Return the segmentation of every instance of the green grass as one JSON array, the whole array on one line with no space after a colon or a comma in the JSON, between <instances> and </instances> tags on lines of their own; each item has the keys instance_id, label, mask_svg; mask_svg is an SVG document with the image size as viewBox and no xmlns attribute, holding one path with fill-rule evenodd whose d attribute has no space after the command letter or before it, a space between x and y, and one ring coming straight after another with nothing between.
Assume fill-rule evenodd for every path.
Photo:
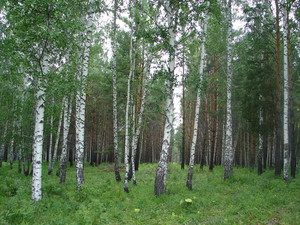
<instances>
[{"instance_id":1,"label":"green grass","mask_svg":"<svg viewBox=\"0 0 300 225\"><path fill-rule=\"evenodd\" d=\"M122 182L118 183L114 181L114 173L107 164L96 167L85 166L85 184L81 191L76 191L75 168L69 168L67 172L67 179L66 184L59 184L59 179L54 175L50 176L46 174L48 166L44 165L43 184L43 200L38 203L34 203L30 200L31 192L31 177L26 177L17 173L17 169L10 170L6 163L0 170L0 224L300 224L300 178L293 179L286 184L281 177L274 177L274 171L266 171L262 176L257 176L255 172L245 168L235 168L233 178L226 181L222 180L223 167L217 167L210 173L206 167L201 172L198 166L194 172L193 191L188 191L185 185L187 170L181 170L179 164L170 164L167 180L167 193L159 197L155 197L153 189L156 164L143 164L137 174L138 185L129 184L130 194L124 193ZM185 199L191 199L193 203L187 203Z\"/></svg>"}]
</instances>

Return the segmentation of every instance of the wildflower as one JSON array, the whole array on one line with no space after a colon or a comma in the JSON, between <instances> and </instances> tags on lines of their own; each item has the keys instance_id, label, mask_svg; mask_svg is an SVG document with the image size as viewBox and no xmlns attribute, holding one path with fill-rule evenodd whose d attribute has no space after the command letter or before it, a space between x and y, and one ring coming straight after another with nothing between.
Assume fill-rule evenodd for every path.
<instances>
[{"instance_id":1,"label":"wildflower","mask_svg":"<svg viewBox=\"0 0 300 225\"><path fill-rule=\"evenodd\" d=\"M138 208L134 209L134 212L138 213L139 211L140 213L140 209L136 209Z\"/></svg>"},{"instance_id":2,"label":"wildflower","mask_svg":"<svg viewBox=\"0 0 300 225\"><path fill-rule=\"evenodd\" d=\"M184 200L186 201L184 202L188 203L192 203L192 199L188 199L190 198Z\"/></svg>"}]
</instances>

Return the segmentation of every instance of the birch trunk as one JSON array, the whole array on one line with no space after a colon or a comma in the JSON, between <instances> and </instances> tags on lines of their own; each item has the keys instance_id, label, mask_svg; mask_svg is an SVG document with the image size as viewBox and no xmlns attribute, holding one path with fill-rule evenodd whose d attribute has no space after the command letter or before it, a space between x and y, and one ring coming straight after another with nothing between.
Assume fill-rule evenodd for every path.
<instances>
[{"instance_id":1,"label":"birch trunk","mask_svg":"<svg viewBox=\"0 0 300 225\"><path fill-rule=\"evenodd\" d=\"M0 150L0 167L1 169L2 165L5 149L5 139L7 134L8 124L8 120L5 125L4 131L2 136L2 140L1 140L2 142Z\"/></svg>"},{"instance_id":2,"label":"birch trunk","mask_svg":"<svg viewBox=\"0 0 300 225\"><path fill-rule=\"evenodd\" d=\"M52 159L52 153L53 137L53 115L51 115L50 120L50 138L49 143L48 158L48 162L50 163Z\"/></svg>"},{"instance_id":3,"label":"birch trunk","mask_svg":"<svg viewBox=\"0 0 300 225\"><path fill-rule=\"evenodd\" d=\"M263 164L262 166L263 162L263 135L261 130L260 128L259 135L259 148L257 157L258 169L258 175L261 175L263 172ZM262 109L260 109L259 122L260 127L262 127L263 120Z\"/></svg>"},{"instance_id":4,"label":"birch trunk","mask_svg":"<svg viewBox=\"0 0 300 225\"><path fill-rule=\"evenodd\" d=\"M284 180L288 182L289 176L288 172L289 168L289 128L289 115L288 117L289 111L289 85L288 64L288 14L287 7L285 4L288 2L284 1L283 2L283 53L284 51L283 58L283 72L284 70L283 79L283 100L284 98L283 105L283 132L284 146L283 150L284 164L283 166Z\"/></svg>"},{"instance_id":5,"label":"birch trunk","mask_svg":"<svg viewBox=\"0 0 300 225\"><path fill-rule=\"evenodd\" d=\"M121 179L119 169L119 161L118 140L118 131L117 102L117 83L116 58L116 41L117 43L116 36L116 22L117 16L118 0L114 0L114 10L113 25L112 30L113 28L112 39L112 52L113 56L112 60L113 84L113 139L114 153L115 173L115 177L116 181L121 181Z\"/></svg>"},{"instance_id":6,"label":"birch trunk","mask_svg":"<svg viewBox=\"0 0 300 225\"><path fill-rule=\"evenodd\" d=\"M136 171L135 165L136 165L135 161L136 157L136 153L138 145L138 141L140 136L142 124L143 115L145 106L145 102L147 90L148 76L149 78L150 71L151 59L150 57L147 61L145 68L145 76L143 86L143 92L141 102L140 111L138 117L138 121L135 132L133 137L132 146L132 151L131 160L132 168L133 184L136 184L136 174L135 169Z\"/></svg>"},{"instance_id":7,"label":"birch trunk","mask_svg":"<svg viewBox=\"0 0 300 225\"><path fill-rule=\"evenodd\" d=\"M125 170L124 185L124 191L128 193L129 192L128 187L128 183L130 167L129 163L130 159L130 152L129 133L129 123L130 125L129 118L129 113L131 94L131 79L133 76L135 64L135 60L133 54L134 51L133 46L133 42L134 34L133 27L131 27L131 31L130 50L130 54L129 52L130 58L130 70L127 82L127 100L126 104L125 121L125 151L124 160L126 171ZM134 24L130 25L133 26L133 25Z\"/></svg>"},{"instance_id":8,"label":"birch trunk","mask_svg":"<svg viewBox=\"0 0 300 225\"><path fill-rule=\"evenodd\" d=\"M42 200L42 160L43 140L44 136L43 132L44 128L44 106L45 102L44 95L45 90L42 84L42 81L39 77L38 82L38 90L36 96L37 101L35 107L35 122L33 146L33 153L32 166L33 170L32 177L32 200L36 202ZM42 69L41 73L44 77L49 71L49 61L48 57L44 55L43 58L41 67Z\"/></svg>"},{"instance_id":9,"label":"birch trunk","mask_svg":"<svg viewBox=\"0 0 300 225\"><path fill-rule=\"evenodd\" d=\"M166 1L165 5L168 21L169 45L169 62L168 68L169 76L166 82L167 95L166 104L166 117L165 122L163 139L161 152L155 179L154 192L156 196L163 194L166 190L166 181L168 162L168 157L169 149L170 145L171 133L173 126L174 111L173 98L174 85L172 80L174 79L175 59L175 40L176 34L175 36L174 26L173 11L170 5L170 1Z\"/></svg>"},{"instance_id":10,"label":"birch trunk","mask_svg":"<svg viewBox=\"0 0 300 225\"><path fill-rule=\"evenodd\" d=\"M231 106L232 94L232 75L233 77L232 65L232 23L231 6L232 0L228 0L227 7L227 24L228 28L227 33L227 97L226 102L227 100L226 119L226 127L224 155L224 178L225 180L231 177L233 172L233 161L234 155L233 151L232 134L232 110Z\"/></svg>"},{"instance_id":11,"label":"birch trunk","mask_svg":"<svg viewBox=\"0 0 300 225\"><path fill-rule=\"evenodd\" d=\"M10 141L9 154L10 169L13 169L13 165L14 157L15 153L14 155L14 147L15 139L14 141L15 131L15 119L12 124L12 136Z\"/></svg>"},{"instance_id":12,"label":"birch trunk","mask_svg":"<svg viewBox=\"0 0 300 225\"><path fill-rule=\"evenodd\" d=\"M63 109L62 108L60 115L58 124L58 128L57 130L55 143L54 148L53 155L49 161L48 168L48 175L51 175L53 171L54 164L56 160L57 156L58 145L59 141L61 128L63 113ZM64 100L63 101L64 103Z\"/></svg>"},{"instance_id":13,"label":"birch trunk","mask_svg":"<svg viewBox=\"0 0 300 225\"><path fill-rule=\"evenodd\" d=\"M198 87L197 94L194 122L192 134L192 139L190 151L190 157L187 181L186 186L187 184L188 189L192 190L192 182L195 157L195 149L197 140L198 128L199 113L200 109L201 93L201 88ZM200 60L199 75L199 81L200 87L202 86L203 75L204 71L205 57L206 51L205 47L208 16L208 12L206 11L204 16L203 31L202 35L201 52Z\"/></svg>"},{"instance_id":14,"label":"birch trunk","mask_svg":"<svg viewBox=\"0 0 300 225\"><path fill-rule=\"evenodd\" d=\"M81 82L82 87L77 91L76 98L76 117L75 121L76 127L76 154L75 158L76 164L76 171L77 189L80 189L81 185L84 184L84 175L83 171L84 157L84 137L85 119L86 97L85 87L86 85L86 80L88 73L88 66L90 51L91 39L90 35L92 26L92 16L90 13L87 17L86 26L86 30L87 32L86 37L86 41L84 47L82 69L79 74L79 79Z\"/></svg>"},{"instance_id":15,"label":"birch trunk","mask_svg":"<svg viewBox=\"0 0 300 225\"><path fill-rule=\"evenodd\" d=\"M67 97L64 98L64 104L63 102L64 107L63 126L63 131L62 148L60 164L61 172L60 183L65 183L66 176L67 158L67 148L68 136L70 124L70 120L71 110L72 108L70 103Z\"/></svg>"}]
</instances>

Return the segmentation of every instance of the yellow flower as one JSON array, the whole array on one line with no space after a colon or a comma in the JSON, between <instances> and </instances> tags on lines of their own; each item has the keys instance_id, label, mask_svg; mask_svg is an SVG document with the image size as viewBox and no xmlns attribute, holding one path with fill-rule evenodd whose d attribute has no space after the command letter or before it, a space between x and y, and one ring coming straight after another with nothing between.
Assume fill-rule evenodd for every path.
<instances>
[{"instance_id":1,"label":"yellow flower","mask_svg":"<svg viewBox=\"0 0 300 225\"><path fill-rule=\"evenodd\" d=\"M134 212L138 213L139 211L140 213L140 209L134 209Z\"/></svg>"},{"instance_id":2,"label":"yellow flower","mask_svg":"<svg viewBox=\"0 0 300 225\"><path fill-rule=\"evenodd\" d=\"M190 203L192 203L192 199L188 199L190 198L186 199L185 198L185 202Z\"/></svg>"}]
</instances>

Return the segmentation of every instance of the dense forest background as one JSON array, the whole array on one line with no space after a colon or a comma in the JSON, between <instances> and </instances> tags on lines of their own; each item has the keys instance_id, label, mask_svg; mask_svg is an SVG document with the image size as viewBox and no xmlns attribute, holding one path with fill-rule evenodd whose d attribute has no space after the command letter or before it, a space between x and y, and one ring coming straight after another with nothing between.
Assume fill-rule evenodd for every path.
<instances>
[{"instance_id":1,"label":"dense forest background","mask_svg":"<svg viewBox=\"0 0 300 225\"><path fill-rule=\"evenodd\" d=\"M231 136L232 166L258 168L258 175L271 168L279 175L287 169L294 178L300 155L300 6L299 0L273 1L263 0L241 1L149 1L145 0L119 1L95 1L29 0L7 1L0 2L0 88L0 128L1 132L0 163L8 161L10 168L17 167L20 173L33 174L33 192L39 188L41 161L48 161L49 174L56 173L63 183L66 176L66 167L77 165L77 189L83 184L83 164L88 163L95 166L105 162L115 163L116 179L121 179L117 168L125 166L125 180L136 179L133 171L138 170L140 162L157 163L163 167L163 160L181 163L182 170L193 163L213 169L215 165L223 165L226 160L225 147L228 115L232 116ZM233 68L229 101L228 68ZM180 111L174 124L174 107ZM175 93L180 93L180 101L174 101ZM233 22L235 29L229 34ZM156 182L160 182L158 169ZM228 54L228 42L232 53ZM33 201L41 199L33 195ZM168 142L166 136L169 131L170 137ZM231 112L227 110L231 101ZM232 65L228 67L229 57Z\"/></svg>"}]
</instances>

